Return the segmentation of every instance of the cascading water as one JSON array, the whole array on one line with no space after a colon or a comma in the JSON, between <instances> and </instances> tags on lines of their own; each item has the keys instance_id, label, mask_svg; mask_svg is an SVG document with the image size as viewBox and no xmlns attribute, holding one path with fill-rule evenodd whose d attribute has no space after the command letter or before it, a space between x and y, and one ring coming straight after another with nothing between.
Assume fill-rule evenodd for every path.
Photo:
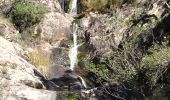
<instances>
[{"instance_id":1,"label":"cascading water","mask_svg":"<svg viewBox=\"0 0 170 100\"><path fill-rule=\"evenodd\" d=\"M76 35L77 31L77 26L78 28L77 24L74 23L73 26L73 46L70 51L69 55L70 61L70 69L73 70L74 70L75 65L76 67L77 61L77 54L78 50L77 52L78 47L77 42L77 33Z\"/></svg>"},{"instance_id":2,"label":"cascading water","mask_svg":"<svg viewBox=\"0 0 170 100\"><path fill-rule=\"evenodd\" d=\"M74 70L74 68L77 64L77 60L78 48L81 44L78 45L77 40L77 36L78 24L74 22L73 23L73 46L70 50L69 54L70 62L70 69L73 70ZM72 4L71 13L73 16L73 17L77 15L77 0L72 0ZM80 75L79 77L80 79L82 84L84 87L85 88L86 88L86 84L82 77Z\"/></svg>"},{"instance_id":3,"label":"cascading water","mask_svg":"<svg viewBox=\"0 0 170 100\"><path fill-rule=\"evenodd\" d=\"M78 53L77 47L78 49L77 40L77 31L78 25L75 23L73 23L73 46L70 51L69 53L70 63L70 69L73 70L74 70L75 65L76 67L77 61L77 51ZM71 13L73 16L77 14L77 0L72 0L72 4Z\"/></svg>"},{"instance_id":4,"label":"cascading water","mask_svg":"<svg viewBox=\"0 0 170 100\"><path fill-rule=\"evenodd\" d=\"M72 0L72 1L71 14L73 15L77 15L77 0Z\"/></svg>"}]
</instances>

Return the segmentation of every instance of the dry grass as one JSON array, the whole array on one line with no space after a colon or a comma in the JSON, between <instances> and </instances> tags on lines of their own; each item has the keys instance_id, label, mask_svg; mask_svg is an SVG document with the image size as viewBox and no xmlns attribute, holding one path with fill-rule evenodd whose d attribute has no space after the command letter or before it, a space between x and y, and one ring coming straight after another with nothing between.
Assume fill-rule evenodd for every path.
<instances>
[{"instance_id":1,"label":"dry grass","mask_svg":"<svg viewBox=\"0 0 170 100\"><path fill-rule=\"evenodd\" d=\"M43 72L45 72L45 73L49 71L47 70L49 70L52 63L51 58L50 60L50 55L45 52L41 50L34 50L34 51L30 53L29 58L30 62L34 65L40 70Z\"/></svg>"},{"instance_id":2,"label":"dry grass","mask_svg":"<svg viewBox=\"0 0 170 100\"><path fill-rule=\"evenodd\" d=\"M83 4L87 6L89 8L95 10L99 10L103 8L103 7L107 5L108 1L109 0L82 0Z\"/></svg>"}]
</instances>

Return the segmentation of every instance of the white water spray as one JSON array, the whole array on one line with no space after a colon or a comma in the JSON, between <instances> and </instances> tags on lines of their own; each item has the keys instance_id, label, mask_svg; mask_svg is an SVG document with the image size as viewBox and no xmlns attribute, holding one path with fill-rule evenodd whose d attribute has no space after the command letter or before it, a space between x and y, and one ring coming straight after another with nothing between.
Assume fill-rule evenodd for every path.
<instances>
[{"instance_id":1,"label":"white water spray","mask_svg":"<svg viewBox=\"0 0 170 100\"><path fill-rule=\"evenodd\" d=\"M71 14L73 15L77 15L77 0L72 0L72 1Z\"/></svg>"},{"instance_id":2,"label":"white water spray","mask_svg":"<svg viewBox=\"0 0 170 100\"><path fill-rule=\"evenodd\" d=\"M73 46L70 51L69 53L70 63L70 69L73 70L74 70L74 68L77 64L77 54L78 50L76 49L78 49L77 40L77 31L78 25L75 23L73 23ZM77 14L77 0L72 0L72 4L71 13L73 16Z\"/></svg>"},{"instance_id":3,"label":"white water spray","mask_svg":"<svg viewBox=\"0 0 170 100\"><path fill-rule=\"evenodd\" d=\"M69 54L70 62L70 69L73 70L74 70L74 66L75 68L77 64L77 60L78 48L79 46L83 44L79 44L78 46L77 40L77 36L78 24L74 23L73 24L73 46L70 50ZM72 4L71 13L73 16L73 17L77 15L77 0L72 0ZM86 88L87 87L85 82L81 76L78 77L82 80L81 81L82 85Z\"/></svg>"},{"instance_id":4,"label":"white water spray","mask_svg":"<svg viewBox=\"0 0 170 100\"><path fill-rule=\"evenodd\" d=\"M70 51L69 53L70 63L70 69L73 70L74 70L75 65L76 67L77 61L77 55L78 51L77 48L78 50L77 39L77 33L76 35L77 29L77 24L74 23L73 26L73 46Z\"/></svg>"}]
</instances>

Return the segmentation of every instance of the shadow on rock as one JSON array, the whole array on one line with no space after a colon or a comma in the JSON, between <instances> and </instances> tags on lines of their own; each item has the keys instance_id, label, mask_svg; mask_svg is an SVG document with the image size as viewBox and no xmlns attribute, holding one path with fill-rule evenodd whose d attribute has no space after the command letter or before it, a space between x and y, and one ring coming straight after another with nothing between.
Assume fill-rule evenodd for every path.
<instances>
[{"instance_id":1,"label":"shadow on rock","mask_svg":"<svg viewBox=\"0 0 170 100\"><path fill-rule=\"evenodd\" d=\"M34 74L39 77L44 86L49 90L56 90L54 91L65 89L74 90L78 90L85 89L86 87L86 85L83 79L78 75L71 70L69 70L65 71L64 75L60 76L62 77L56 78L55 78L48 80L44 77L41 73L34 69Z\"/></svg>"}]
</instances>

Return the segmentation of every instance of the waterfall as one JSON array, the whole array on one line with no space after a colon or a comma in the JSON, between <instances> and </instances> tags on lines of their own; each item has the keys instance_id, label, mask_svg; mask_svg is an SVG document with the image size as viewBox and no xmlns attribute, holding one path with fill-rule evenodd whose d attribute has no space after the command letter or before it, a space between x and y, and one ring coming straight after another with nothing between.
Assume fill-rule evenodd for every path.
<instances>
[{"instance_id":1,"label":"waterfall","mask_svg":"<svg viewBox=\"0 0 170 100\"><path fill-rule=\"evenodd\" d=\"M74 70L75 65L76 67L77 61L77 54L78 50L76 49L78 49L77 40L77 33L76 35L77 29L77 24L74 23L73 26L73 46L70 50L69 54L70 62L70 69L73 70Z\"/></svg>"},{"instance_id":2,"label":"waterfall","mask_svg":"<svg viewBox=\"0 0 170 100\"><path fill-rule=\"evenodd\" d=\"M77 0L72 0L72 2L71 11L72 15L77 15Z\"/></svg>"},{"instance_id":3,"label":"waterfall","mask_svg":"<svg viewBox=\"0 0 170 100\"><path fill-rule=\"evenodd\" d=\"M80 75L79 77L81 81L82 86L85 88L87 88L86 82L84 80Z\"/></svg>"},{"instance_id":4,"label":"waterfall","mask_svg":"<svg viewBox=\"0 0 170 100\"><path fill-rule=\"evenodd\" d=\"M72 32L73 36L73 46L70 50L69 54L70 62L70 69L73 70L74 70L74 68L77 64L77 54L78 50L76 49L78 49L77 40L77 31L78 25L75 23L73 23L73 34ZM77 0L72 0L72 4L71 13L73 16L77 14Z\"/></svg>"},{"instance_id":5,"label":"waterfall","mask_svg":"<svg viewBox=\"0 0 170 100\"><path fill-rule=\"evenodd\" d=\"M72 32L73 36L73 44L72 48L71 48L69 53L70 63L70 69L73 70L74 70L74 66L75 68L77 64L77 61L78 47L83 44L79 44L78 46L77 40L77 36L78 24L74 22L73 23L72 27L73 25L73 34ZM72 0L72 4L71 13L73 16L73 17L77 15L77 0ZM79 76L79 77L81 81L82 86L85 88L87 87L85 82L81 76Z\"/></svg>"}]
</instances>

